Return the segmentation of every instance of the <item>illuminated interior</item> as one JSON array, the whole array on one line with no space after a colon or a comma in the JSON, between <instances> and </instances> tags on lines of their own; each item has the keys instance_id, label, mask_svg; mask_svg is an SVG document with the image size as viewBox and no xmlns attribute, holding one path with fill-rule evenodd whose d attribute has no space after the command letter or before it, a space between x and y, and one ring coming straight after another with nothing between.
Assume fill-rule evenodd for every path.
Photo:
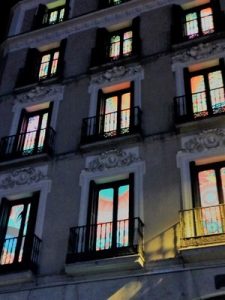
<instances>
[{"instance_id":1,"label":"illuminated interior","mask_svg":"<svg viewBox=\"0 0 225 300\"><path fill-rule=\"evenodd\" d=\"M121 34L113 35L110 40L110 44L109 57L112 59L118 59L121 55L124 56L129 56L132 52L132 41L133 33L132 31L128 31ZM121 48L122 46L122 50Z\"/></svg>"},{"instance_id":2,"label":"illuminated interior","mask_svg":"<svg viewBox=\"0 0 225 300\"><path fill-rule=\"evenodd\" d=\"M57 72L58 63L59 57L59 51L57 51L52 54L47 54L42 56L41 63L39 71L39 80L41 80L50 77L54 76Z\"/></svg>"}]
</instances>

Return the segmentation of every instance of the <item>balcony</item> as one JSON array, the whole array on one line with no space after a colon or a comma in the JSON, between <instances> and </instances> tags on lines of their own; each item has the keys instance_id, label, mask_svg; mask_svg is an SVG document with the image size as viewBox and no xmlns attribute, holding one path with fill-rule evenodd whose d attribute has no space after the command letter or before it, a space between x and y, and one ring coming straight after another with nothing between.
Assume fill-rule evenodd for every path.
<instances>
[{"instance_id":1,"label":"balcony","mask_svg":"<svg viewBox=\"0 0 225 300\"><path fill-rule=\"evenodd\" d=\"M141 133L141 127L142 113L139 107L132 107L134 108L114 112L102 115L92 117L83 119L81 135L81 144L86 144L104 140L119 137L132 135Z\"/></svg>"},{"instance_id":2,"label":"balcony","mask_svg":"<svg viewBox=\"0 0 225 300\"><path fill-rule=\"evenodd\" d=\"M122 256L127 256L135 254L139 254L143 257L143 227L144 225L139 218L134 218L132 219L120 220L116 222L111 222L75 227L70 229L69 245L66 264L82 261L87 261L97 259L110 258Z\"/></svg>"},{"instance_id":3,"label":"balcony","mask_svg":"<svg viewBox=\"0 0 225 300\"><path fill-rule=\"evenodd\" d=\"M52 155L53 153L54 140L55 136L55 131L50 127L29 132L22 133L15 135L4 137L0 140L0 162L7 161L19 158L23 158L33 156L39 154L47 154Z\"/></svg>"},{"instance_id":4,"label":"balcony","mask_svg":"<svg viewBox=\"0 0 225 300\"><path fill-rule=\"evenodd\" d=\"M211 117L225 113L225 99L224 88L223 88L212 89L209 91L205 91L194 93L189 97L185 95L174 98L174 109L175 119L176 123L183 123Z\"/></svg>"},{"instance_id":5,"label":"balcony","mask_svg":"<svg viewBox=\"0 0 225 300\"><path fill-rule=\"evenodd\" d=\"M180 213L181 239L181 249L189 248L213 246L225 244L225 204L220 205L207 207L200 207L182 211Z\"/></svg>"},{"instance_id":6,"label":"balcony","mask_svg":"<svg viewBox=\"0 0 225 300\"><path fill-rule=\"evenodd\" d=\"M38 262L40 249L41 241L36 235L24 235L26 236L19 237L7 238L2 241L0 240L1 251L0 264L0 273L16 272L19 271L30 270L36 273L38 266Z\"/></svg>"}]
</instances>

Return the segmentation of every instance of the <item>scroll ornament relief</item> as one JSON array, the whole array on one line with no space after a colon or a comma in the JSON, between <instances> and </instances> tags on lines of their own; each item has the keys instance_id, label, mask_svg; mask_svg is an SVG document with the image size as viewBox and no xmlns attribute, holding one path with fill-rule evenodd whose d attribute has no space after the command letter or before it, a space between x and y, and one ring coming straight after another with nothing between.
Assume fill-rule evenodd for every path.
<instances>
[{"instance_id":1,"label":"scroll ornament relief","mask_svg":"<svg viewBox=\"0 0 225 300\"><path fill-rule=\"evenodd\" d=\"M135 162L140 161L140 158L135 154L130 152L126 152L118 149L113 149L103 153L99 156L91 161L86 169L86 171L92 172L97 171L101 171L113 168L120 167L124 167L129 165Z\"/></svg>"},{"instance_id":2,"label":"scroll ornament relief","mask_svg":"<svg viewBox=\"0 0 225 300\"><path fill-rule=\"evenodd\" d=\"M16 186L19 186L27 184L28 185L38 182L46 178L46 174L45 176L40 169L36 169L32 167L28 168L25 168L17 170L14 171L4 177L0 182L0 189L7 189L12 188Z\"/></svg>"},{"instance_id":3,"label":"scroll ornament relief","mask_svg":"<svg viewBox=\"0 0 225 300\"><path fill-rule=\"evenodd\" d=\"M225 146L225 129L211 129L209 130L205 130L200 133L197 135L192 137L186 141L184 143L182 149L183 152L192 152L190 153L196 152L200 152L215 148L222 146Z\"/></svg>"}]
</instances>

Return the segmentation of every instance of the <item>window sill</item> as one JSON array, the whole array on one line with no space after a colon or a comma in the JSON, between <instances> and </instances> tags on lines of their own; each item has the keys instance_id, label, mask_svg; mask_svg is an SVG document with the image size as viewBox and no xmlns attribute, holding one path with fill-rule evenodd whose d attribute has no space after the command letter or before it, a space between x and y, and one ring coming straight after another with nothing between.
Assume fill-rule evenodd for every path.
<instances>
[{"instance_id":1,"label":"window sill","mask_svg":"<svg viewBox=\"0 0 225 300\"><path fill-rule=\"evenodd\" d=\"M130 144L139 142L143 140L143 138L141 132L139 133L131 134L127 135L108 138L107 138L103 140L90 142L91 143L81 144L80 147L80 151L83 152L87 152L96 150L103 149L111 147L116 147L117 145Z\"/></svg>"},{"instance_id":2,"label":"window sill","mask_svg":"<svg viewBox=\"0 0 225 300\"><path fill-rule=\"evenodd\" d=\"M117 272L121 273L123 271L137 270L143 268L144 264L144 260L143 256L139 253L137 254L131 255L118 257L108 258L99 260L80 262L70 264L66 264L65 269L66 274L74 276L86 276L84 275L93 276L98 276L98 274L101 274Z\"/></svg>"},{"instance_id":3,"label":"window sill","mask_svg":"<svg viewBox=\"0 0 225 300\"><path fill-rule=\"evenodd\" d=\"M25 283L26 282L30 282L34 280L34 276L32 272L29 270L27 271L26 271L14 273L3 275L5 274L0 275L0 287L3 286L17 284Z\"/></svg>"}]
</instances>

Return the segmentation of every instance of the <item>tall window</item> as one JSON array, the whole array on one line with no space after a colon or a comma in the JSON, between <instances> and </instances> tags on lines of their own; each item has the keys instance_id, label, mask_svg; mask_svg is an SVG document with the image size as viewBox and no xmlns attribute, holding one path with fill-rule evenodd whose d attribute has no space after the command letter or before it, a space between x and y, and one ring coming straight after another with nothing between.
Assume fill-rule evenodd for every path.
<instances>
[{"instance_id":1,"label":"tall window","mask_svg":"<svg viewBox=\"0 0 225 300\"><path fill-rule=\"evenodd\" d=\"M51 25L62 22L64 20L65 12L65 7L59 7L61 8L57 8L50 10L49 10L44 14L42 22L43 25Z\"/></svg>"},{"instance_id":2,"label":"tall window","mask_svg":"<svg viewBox=\"0 0 225 300\"><path fill-rule=\"evenodd\" d=\"M19 264L26 256L26 252L30 250L31 244L30 246L29 240L34 233L38 203L38 199L39 193L35 193L35 194L16 200L3 199L0 208L0 265Z\"/></svg>"},{"instance_id":3,"label":"tall window","mask_svg":"<svg viewBox=\"0 0 225 300\"><path fill-rule=\"evenodd\" d=\"M113 60L115 60L119 58L128 56L132 54L133 37L133 33L132 30L129 30L125 29L127 30L123 30L116 32L115 32L112 34L110 34L109 49L109 58Z\"/></svg>"},{"instance_id":4,"label":"tall window","mask_svg":"<svg viewBox=\"0 0 225 300\"><path fill-rule=\"evenodd\" d=\"M90 197L88 217L88 223L90 226L90 231L87 238L90 242L89 247L97 251L102 250L106 250L114 248L127 247L129 244L129 235L133 234L129 230L130 221L132 223L133 213L133 173L128 179L99 185L94 182L91 182L90 193Z\"/></svg>"},{"instance_id":5,"label":"tall window","mask_svg":"<svg viewBox=\"0 0 225 300\"><path fill-rule=\"evenodd\" d=\"M188 77L189 75L189 83L191 96L192 106L192 110L194 118L205 117L216 114L220 113L225 112L225 99L224 80L223 69L218 66L210 68L193 72L189 72Z\"/></svg>"},{"instance_id":6,"label":"tall window","mask_svg":"<svg viewBox=\"0 0 225 300\"><path fill-rule=\"evenodd\" d=\"M58 69L59 55L59 50L57 49L53 49L55 50L52 50L42 54L41 56L41 60L38 77L40 81L41 80L53 77L57 74Z\"/></svg>"},{"instance_id":7,"label":"tall window","mask_svg":"<svg viewBox=\"0 0 225 300\"><path fill-rule=\"evenodd\" d=\"M21 118L18 135L18 140L16 143L17 152L22 152L22 155L27 156L25 155L30 155L34 153L42 153L45 145L45 141L47 132L50 122L50 116L52 107L52 103L49 107L49 103L46 103L47 108L39 110L35 110L35 106L23 111Z\"/></svg>"},{"instance_id":8,"label":"tall window","mask_svg":"<svg viewBox=\"0 0 225 300\"><path fill-rule=\"evenodd\" d=\"M198 7L185 12L185 21L184 28L185 32L184 34L188 39L192 39L197 37L206 35L214 32L215 30L213 15L213 11L211 7L207 5L206 6Z\"/></svg>"},{"instance_id":9,"label":"tall window","mask_svg":"<svg viewBox=\"0 0 225 300\"><path fill-rule=\"evenodd\" d=\"M225 232L224 221L225 214L224 211L225 187L225 163L217 163L206 165L202 165L196 166L193 162L192 164L193 188L194 207L200 208L195 212L195 218L198 219L196 231L201 231L205 235L223 233Z\"/></svg>"},{"instance_id":10,"label":"tall window","mask_svg":"<svg viewBox=\"0 0 225 300\"><path fill-rule=\"evenodd\" d=\"M113 136L121 134L129 133L131 125L131 110L133 106L133 90L131 84L128 82L121 85L119 90L110 91L111 89L115 89L115 87L112 87L104 89L100 93L97 115L99 119L99 126L98 130L100 135L101 134L106 137Z\"/></svg>"}]
</instances>

